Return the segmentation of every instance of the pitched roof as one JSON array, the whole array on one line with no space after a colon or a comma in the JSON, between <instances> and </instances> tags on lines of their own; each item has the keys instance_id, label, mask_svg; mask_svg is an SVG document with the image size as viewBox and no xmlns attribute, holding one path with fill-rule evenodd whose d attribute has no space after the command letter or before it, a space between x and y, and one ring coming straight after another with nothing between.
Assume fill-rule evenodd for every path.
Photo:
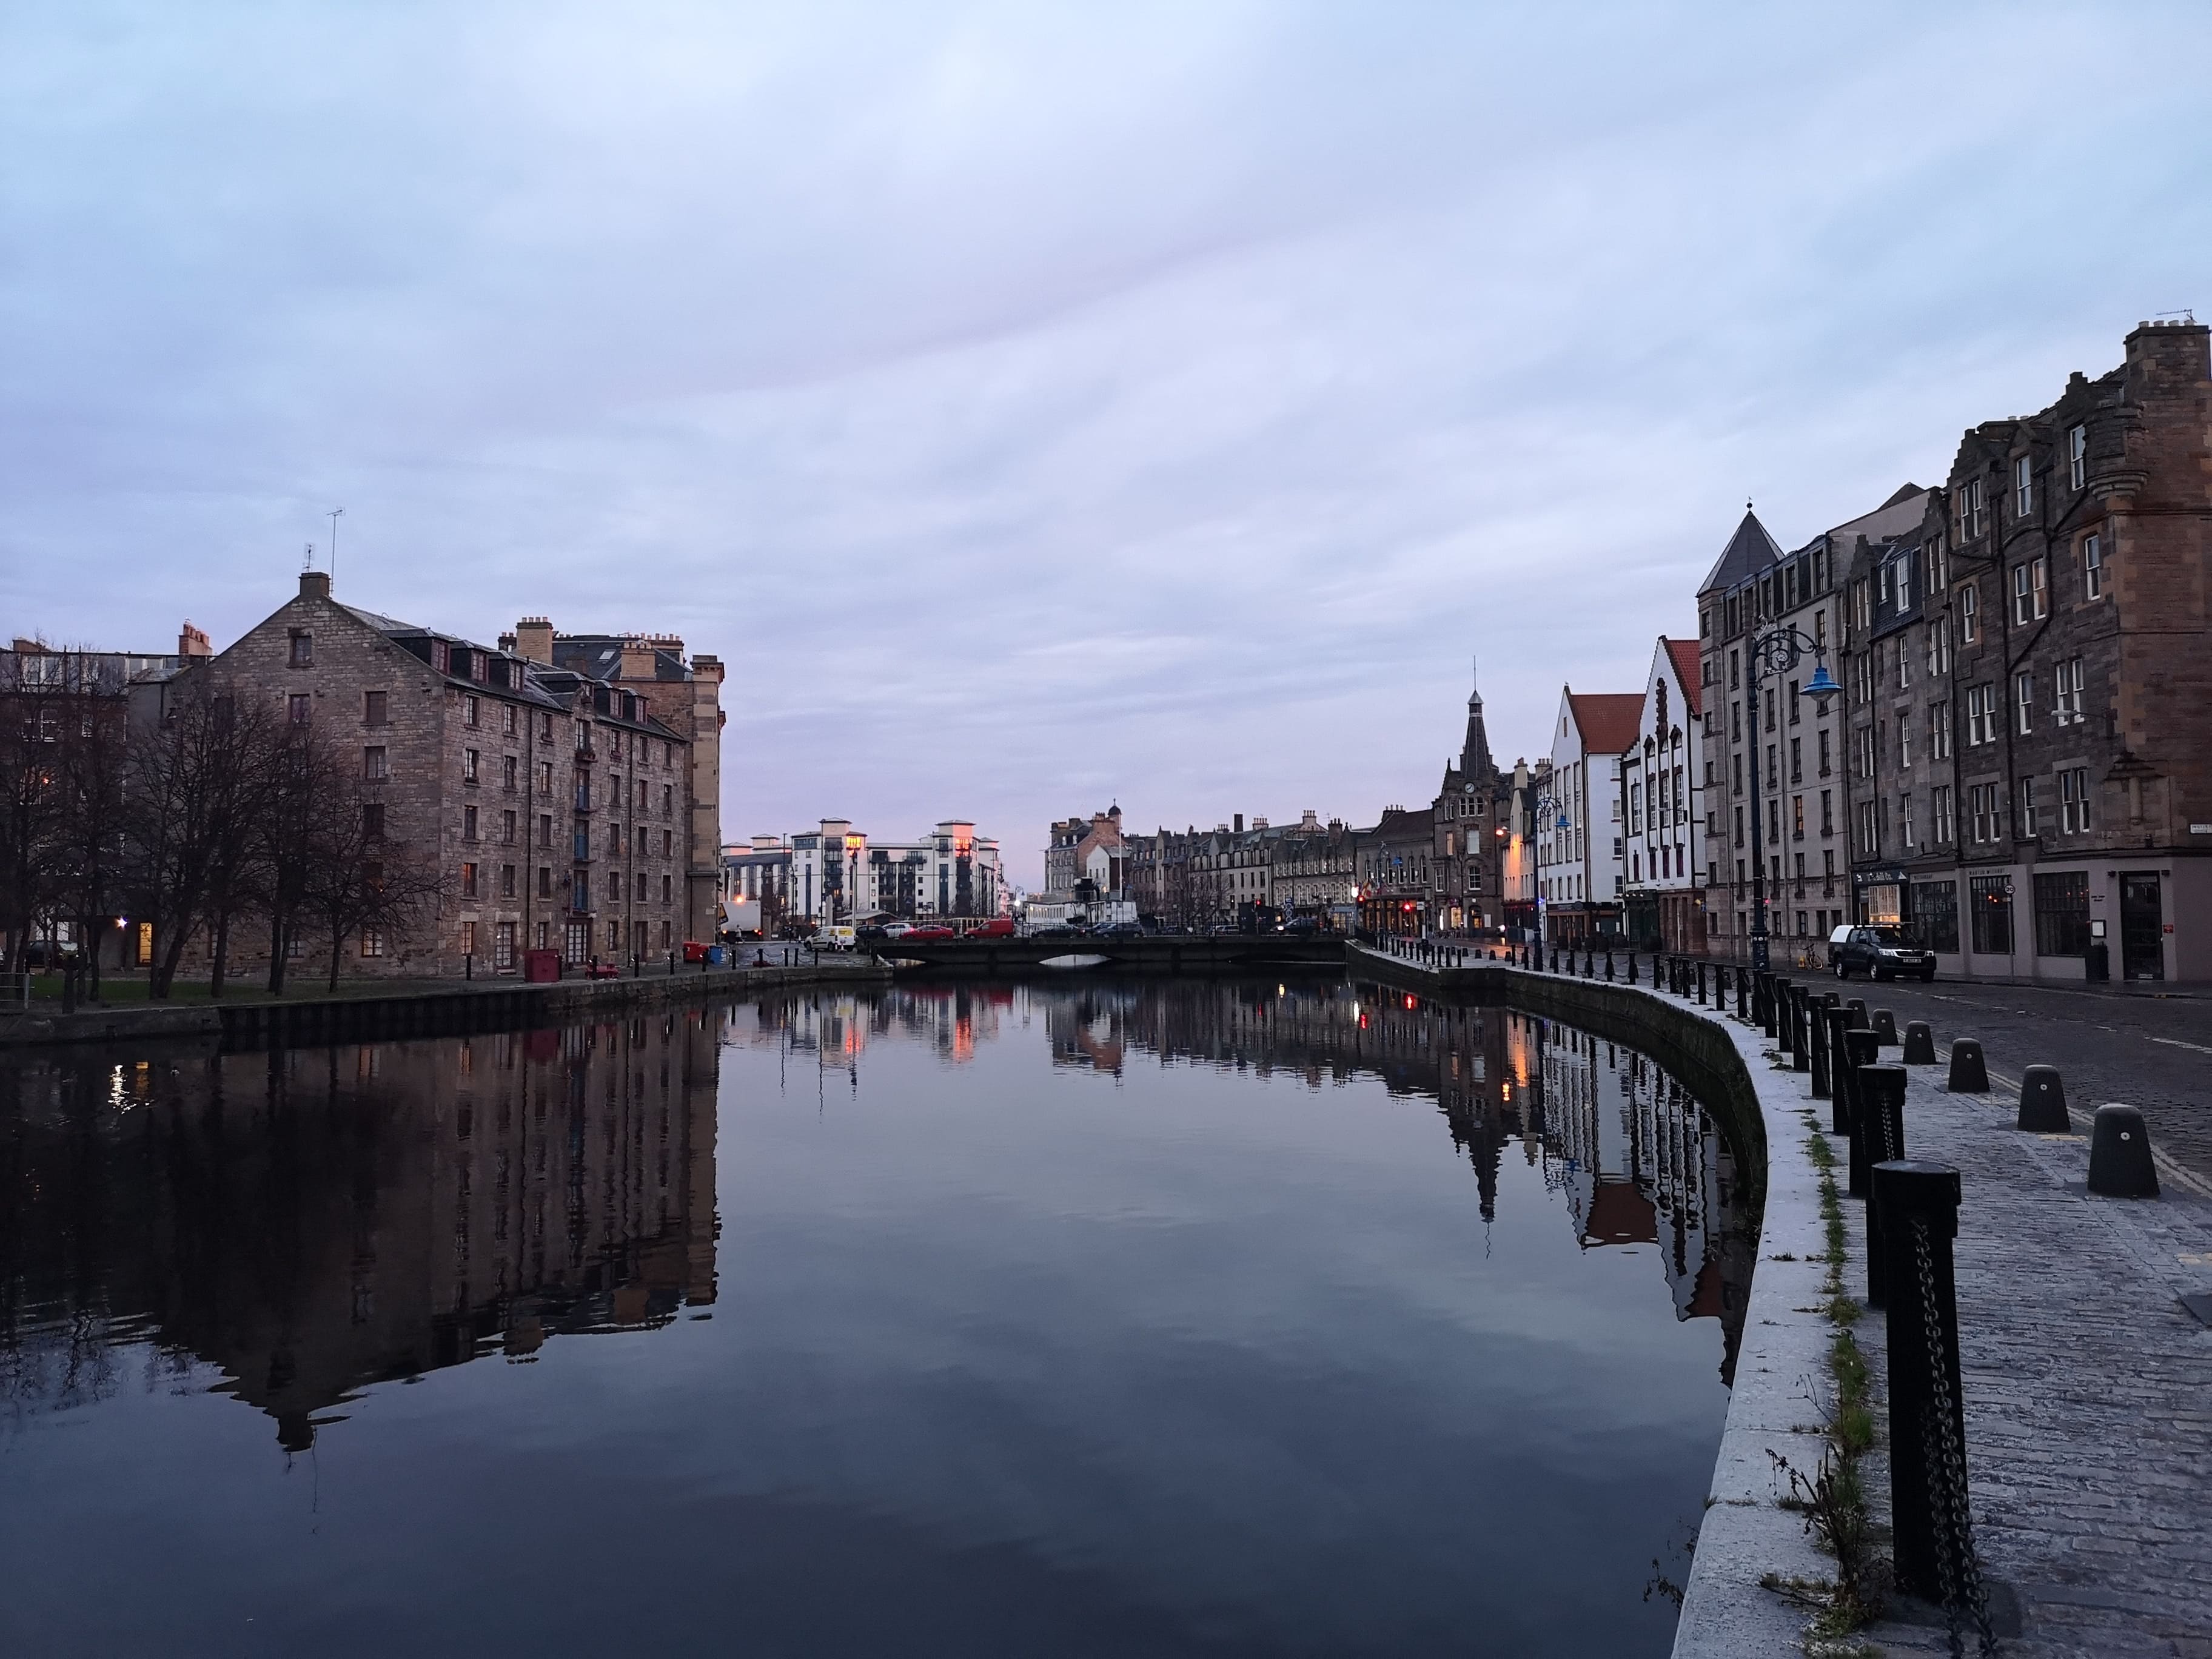
<instances>
[{"instance_id":1,"label":"pitched roof","mask_svg":"<svg viewBox=\"0 0 2212 1659\"><path fill-rule=\"evenodd\" d=\"M1568 694L1574 720L1582 737L1585 753L1624 753L1636 746L1644 700L1641 693L1613 694Z\"/></svg>"},{"instance_id":2,"label":"pitched roof","mask_svg":"<svg viewBox=\"0 0 2212 1659\"><path fill-rule=\"evenodd\" d=\"M1698 591L1702 592L1717 587L1731 587L1759 574L1785 556L1782 550L1747 506L1746 514Z\"/></svg>"},{"instance_id":3,"label":"pitched roof","mask_svg":"<svg viewBox=\"0 0 2212 1659\"><path fill-rule=\"evenodd\" d=\"M1694 717L1702 714L1700 651L1695 641L1677 641L1663 635L1660 637L1673 662L1675 672L1683 688L1689 714Z\"/></svg>"}]
</instances>

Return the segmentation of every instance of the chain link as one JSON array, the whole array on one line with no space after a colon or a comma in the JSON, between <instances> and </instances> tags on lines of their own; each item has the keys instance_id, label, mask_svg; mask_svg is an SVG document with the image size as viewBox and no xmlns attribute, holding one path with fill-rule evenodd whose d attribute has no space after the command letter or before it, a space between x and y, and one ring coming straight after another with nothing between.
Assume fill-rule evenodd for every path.
<instances>
[{"instance_id":1,"label":"chain link","mask_svg":"<svg viewBox=\"0 0 2212 1659\"><path fill-rule=\"evenodd\" d=\"M1921 1297L1924 1340L1930 1373L1929 1416L1923 1425L1923 1462L1929 1478L1929 1509L1936 1533L1938 1572L1953 1659L1964 1659L1962 1619L1971 1614L1978 1633L1979 1655L1995 1655L1997 1646L1973 1545L1966 1470L1954 1415L1948 1375L1949 1358L1936 1303L1932 1251L1927 1219L1916 1217L1911 1224L1913 1251Z\"/></svg>"}]
</instances>

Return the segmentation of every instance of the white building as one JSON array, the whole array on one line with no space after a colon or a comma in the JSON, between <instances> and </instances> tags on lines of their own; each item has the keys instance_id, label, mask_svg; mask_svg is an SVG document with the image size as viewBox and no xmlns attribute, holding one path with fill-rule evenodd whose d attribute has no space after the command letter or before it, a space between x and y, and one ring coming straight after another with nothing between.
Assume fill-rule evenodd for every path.
<instances>
[{"instance_id":1,"label":"white building","mask_svg":"<svg viewBox=\"0 0 2212 1659\"><path fill-rule=\"evenodd\" d=\"M1637 945L1676 951L1704 948L1703 902L1704 787L1701 777L1700 659L1698 642L1662 636L1656 645L1642 702L1637 742L1622 761L1626 852L1625 916L1626 934Z\"/></svg>"},{"instance_id":2,"label":"white building","mask_svg":"<svg viewBox=\"0 0 2212 1659\"><path fill-rule=\"evenodd\" d=\"M1638 694L1576 694L1564 687L1552 748L1551 807L1538 813L1538 871L1547 942L1584 946L1621 938L1621 900L1626 857L1620 769L1626 756L1636 746L1644 698Z\"/></svg>"},{"instance_id":3,"label":"white building","mask_svg":"<svg viewBox=\"0 0 2212 1659\"><path fill-rule=\"evenodd\" d=\"M873 915L917 917L985 916L1003 914L1006 899L997 841L976 835L972 820L940 820L927 835L911 842L873 842L846 819L820 820L817 829L781 837L756 835L750 846L725 848L726 897L740 901L761 896L763 884L775 883L787 917L814 923L846 922Z\"/></svg>"}]
</instances>

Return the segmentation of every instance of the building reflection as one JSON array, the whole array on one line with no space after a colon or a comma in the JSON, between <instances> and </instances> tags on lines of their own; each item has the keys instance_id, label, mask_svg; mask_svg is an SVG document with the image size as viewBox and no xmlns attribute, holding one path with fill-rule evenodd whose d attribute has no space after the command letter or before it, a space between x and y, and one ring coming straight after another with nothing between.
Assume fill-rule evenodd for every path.
<instances>
[{"instance_id":1,"label":"building reflection","mask_svg":"<svg viewBox=\"0 0 2212 1659\"><path fill-rule=\"evenodd\" d=\"M571 1028L453 1039L124 1062L70 1057L0 1069L9 1203L0 1227L0 1331L17 1410L64 1408L112 1392L118 1342L148 1341L174 1370L198 1357L222 1369L228 1391L272 1415L283 1445L300 1450L358 1388L497 1353L523 1363L555 1334L653 1328L715 1299L715 1046L712 1024L696 1010Z\"/></svg>"}]
</instances>

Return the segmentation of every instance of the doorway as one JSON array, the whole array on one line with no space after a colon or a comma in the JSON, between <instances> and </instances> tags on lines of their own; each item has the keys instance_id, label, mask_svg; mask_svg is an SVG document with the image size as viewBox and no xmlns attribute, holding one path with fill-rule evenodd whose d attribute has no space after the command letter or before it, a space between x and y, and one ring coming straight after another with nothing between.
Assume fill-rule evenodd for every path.
<instances>
[{"instance_id":1,"label":"doorway","mask_svg":"<svg viewBox=\"0 0 2212 1659\"><path fill-rule=\"evenodd\" d=\"M2122 873L2120 906L2124 976L2129 980L2163 980L2163 920L2161 878L2158 872Z\"/></svg>"}]
</instances>

